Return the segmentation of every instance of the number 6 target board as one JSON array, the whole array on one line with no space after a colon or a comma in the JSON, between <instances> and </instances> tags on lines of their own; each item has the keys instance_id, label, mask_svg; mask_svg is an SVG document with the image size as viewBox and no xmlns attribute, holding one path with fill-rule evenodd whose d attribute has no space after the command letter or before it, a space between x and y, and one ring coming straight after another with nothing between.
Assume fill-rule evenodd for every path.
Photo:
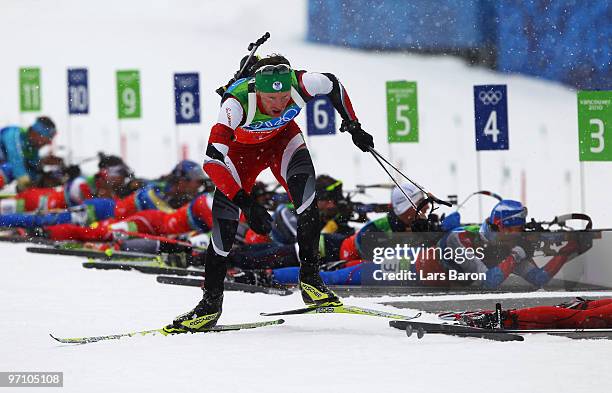
<instances>
[{"instance_id":1,"label":"number 6 target board","mask_svg":"<svg viewBox=\"0 0 612 393\"><path fill-rule=\"evenodd\" d=\"M480 85L474 87L475 128L476 150L509 150L508 122L507 97L507 89L506 85Z\"/></svg>"},{"instance_id":2,"label":"number 6 target board","mask_svg":"<svg viewBox=\"0 0 612 393\"><path fill-rule=\"evenodd\" d=\"M175 108L175 124L185 124L200 123L200 104L199 81L199 77L198 73L174 73L174 80Z\"/></svg>"},{"instance_id":3,"label":"number 6 target board","mask_svg":"<svg viewBox=\"0 0 612 393\"><path fill-rule=\"evenodd\" d=\"M68 111L70 115L88 114L89 110L88 74L87 69L83 68L77 69L68 69Z\"/></svg>"},{"instance_id":4,"label":"number 6 target board","mask_svg":"<svg viewBox=\"0 0 612 393\"><path fill-rule=\"evenodd\" d=\"M318 96L307 103L306 111L307 115L307 135L331 135L335 134L336 128L335 115L335 111L331 102L327 96Z\"/></svg>"},{"instance_id":5,"label":"number 6 target board","mask_svg":"<svg viewBox=\"0 0 612 393\"><path fill-rule=\"evenodd\" d=\"M612 161L612 91L578 91L578 117L579 139L579 157L580 161Z\"/></svg>"},{"instance_id":6,"label":"number 6 target board","mask_svg":"<svg viewBox=\"0 0 612 393\"><path fill-rule=\"evenodd\" d=\"M141 104L140 81L139 70L123 70L116 73L118 108L118 119L141 118Z\"/></svg>"},{"instance_id":7,"label":"number 6 target board","mask_svg":"<svg viewBox=\"0 0 612 393\"><path fill-rule=\"evenodd\" d=\"M415 143L419 141L418 118L417 95L417 87L416 82L402 81L387 81L386 85L387 109L388 133L388 142L392 143L397 142L411 142Z\"/></svg>"}]
</instances>

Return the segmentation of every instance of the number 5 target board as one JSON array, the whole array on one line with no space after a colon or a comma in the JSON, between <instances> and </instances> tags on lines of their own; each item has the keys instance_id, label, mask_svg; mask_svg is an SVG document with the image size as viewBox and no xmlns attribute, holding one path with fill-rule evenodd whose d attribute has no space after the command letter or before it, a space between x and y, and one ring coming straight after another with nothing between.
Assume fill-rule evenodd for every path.
<instances>
[{"instance_id":1,"label":"number 5 target board","mask_svg":"<svg viewBox=\"0 0 612 393\"><path fill-rule=\"evenodd\" d=\"M199 80L199 73L175 73L174 76L175 113L175 124L185 124L200 123L200 103Z\"/></svg>"},{"instance_id":2,"label":"number 5 target board","mask_svg":"<svg viewBox=\"0 0 612 393\"><path fill-rule=\"evenodd\" d=\"M474 87L475 128L476 150L509 150L508 122L507 97L507 89L506 85L480 85Z\"/></svg>"},{"instance_id":3,"label":"number 5 target board","mask_svg":"<svg viewBox=\"0 0 612 393\"><path fill-rule=\"evenodd\" d=\"M307 115L307 135L331 135L335 134L336 128L335 110L330 100L327 96L318 96L307 103L306 111Z\"/></svg>"},{"instance_id":4,"label":"number 5 target board","mask_svg":"<svg viewBox=\"0 0 612 393\"><path fill-rule=\"evenodd\" d=\"M397 142L410 142L415 143L419 141L418 118L417 95L417 86L416 82L402 81L387 81L386 85L387 109L388 133L388 142L392 143Z\"/></svg>"},{"instance_id":5,"label":"number 5 target board","mask_svg":"<svg viewBox=\"0 0 612 393\"><path fill-rule=\"evenodd\" d=\"M578 91L578 117L579 139L579 157L580 161L612 161L612 91Z\"/></svg>"},{"instance_id":6,"label":"number 5 target board","mask_svg":"<svg viewBox=\"0 0 612 393\"><path fill-rule=\"evenodd\" d=\"M123 70L116 73L118 109L118 119L141 118L141 104L140 81L140 75L138 70Z\"/></svg>"},{"instance_id":7,"label":"number 5 target board","mask_svg":"<svg viewBox=\"0 0 612 393\"><path fill-rule=\"evenodd\" d=\"M70 115L75 115L88 114L89 110L88 74L87 69L83 68L77 69L68 69L68 111Z\"/></svg>"}]
</instances>

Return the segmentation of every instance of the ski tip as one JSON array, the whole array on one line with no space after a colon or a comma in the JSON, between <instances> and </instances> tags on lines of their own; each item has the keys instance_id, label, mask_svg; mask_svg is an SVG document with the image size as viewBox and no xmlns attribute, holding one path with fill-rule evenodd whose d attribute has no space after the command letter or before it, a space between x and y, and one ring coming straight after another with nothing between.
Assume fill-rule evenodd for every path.
<instances>
[{"instance_id":1,"label":"ski tip","mask_svg":"<svg viewBox=\"0 0 612 393\"><path fill-rule=\"evenodd\" d=\"M285 320L283 319L278 319L278 324L284 324L285 322Z\"/></svg>"},{"instance_id":2,"label":"ski tip","mask_svg":"<svg viewBox=\"0 0 612 393\"><path fill-rule=\"evenodd\" d=\"M49 336L55 340L59 342L61 342L61 340L54 336L50 333L49 332Z\"/></svg>"}]
</instances>

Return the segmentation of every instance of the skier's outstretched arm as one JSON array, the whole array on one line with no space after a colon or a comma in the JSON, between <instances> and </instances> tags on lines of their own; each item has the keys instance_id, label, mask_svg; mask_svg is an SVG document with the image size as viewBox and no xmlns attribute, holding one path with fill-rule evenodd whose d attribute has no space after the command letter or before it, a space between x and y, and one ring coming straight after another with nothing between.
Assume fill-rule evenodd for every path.
<instances>
[{"instance_id":1,"label":"skier's outstretched arm","mask_svg":"<svg viewBox=\"0 0 612 393\"><path fill-rule=\"evenodd\" d=\"M352 137L354 144L360 149L365 152L374 147L373 137L368 133L362 129L354 110L349 96L345 88L335 75L328 73L321 73L298 71L296 75L301 88L308 95L307 100L317 95L327 95L335 108L342 118L341 132L348 132Z\"/></svg>"},{"instance_id":2,"label":"skier's outstretched arm","mask_svg":"<svg viewBox=\"0 0 612 393\"><path fill-rule=\"evenodd\" d=\"M514 272L535 286L540 288L547 284L559 271L566 263L582 253L579 251L579 247L576 241L571 241L560 249L557 255L553 256L544 266L539 267L530 259L525 263L523 263L516 268Z\"/></svg>"},{"instance_id":3,"label":"skier's outstretched arm","mask_svg":"<svg viewBox=\"0 0 612 393\"><path fill-rule=\"evenodd\" d=\"M459 264L461 271L467 273L485 273L485 279L479 282L482 287L489 289L493 289L499 287L509 276L514 270L517 264L527 259L527 254L523 248L519 246L515 246L512 250L510 254L495 266L489 268L482 260L475 255L471 258L467 258ZM470 247L475 248L467 233L458 232L454 232L447 235L445 247L450 247L455 249L463 247Z\"/></svg>"}]
</instances>

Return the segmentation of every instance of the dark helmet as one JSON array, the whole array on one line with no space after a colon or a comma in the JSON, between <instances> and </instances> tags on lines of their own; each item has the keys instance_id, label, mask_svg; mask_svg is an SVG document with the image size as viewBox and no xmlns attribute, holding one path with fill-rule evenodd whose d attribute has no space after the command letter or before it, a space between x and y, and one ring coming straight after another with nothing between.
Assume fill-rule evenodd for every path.
<instances>
[{"instance_id":1,"label":"dark helmet","mask_svg":"<svg viewBox=\"0 0 612 393\"><path fill-rule=\"evenodd\" d=\"M45 116L41 116L36 119L34 123L29 128L34 131L43 137L52 138L56 135L56 127L54 123L50 118Z\"/></svg>"},{"instance_id":2,"label":"dark helmet","mask_svg":"<svg viewBox=\"0 0 612 393\"><path fill-rule=\"evenodd\" d=\"M133 177L133 172L125 163L120 157L112 155L106 155L101 152L98 166L99 170L98 175L102 177L114 176Z\"/></svg>"},{"instance_id":3,"label":"dark helmet","mask_svg":"<svg viewBox=\"0 0 612 393\"><path fill-rule=\"evenodd\" d=\"M193 180L200 180L205 181L206 177L203 170L201 166L194 162L189 160L182 160L175 166L170 174L172 177L178 180L180 179Z\"/></svg>"},{"instance_id":4,"label":"dark helmet","mask_svg":"<svg viewBox=\"0 0 612 393\"><path fill-rule=\"evenodd\" d=\"M316 195L319 200L328 200L339 201L343 199L342 185L342 181L335 179L330 176L326 175L319 175L316 179Z\"/></svg>"}]
</instances>

